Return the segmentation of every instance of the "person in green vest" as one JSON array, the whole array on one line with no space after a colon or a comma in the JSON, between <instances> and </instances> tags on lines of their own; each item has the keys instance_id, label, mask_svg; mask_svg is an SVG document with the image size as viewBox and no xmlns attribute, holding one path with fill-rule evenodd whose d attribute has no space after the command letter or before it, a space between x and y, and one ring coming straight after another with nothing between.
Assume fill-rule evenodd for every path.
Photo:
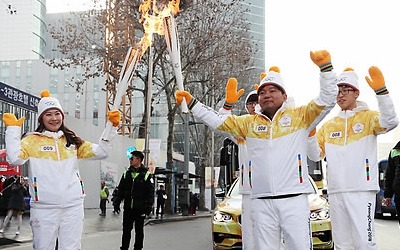
<instances>
[{"instance_id":1,"label":"person in green vest","mask_svg":"<svg viewBox=\"0 0 400 250\"><path fill-rule=\"evenodd\" d=\"M109 195L109 191L104 181L101 182L100 200L100 205L101 213L98 215L102 216L106 216L106 203L110 201L108 199Z\"/></svg>"},{"instance_id":2,"label":"person in green vest","mask_svg":"<svg viewBox=\"0 0 400 250\"><path fill-rule=\"evenodd\" d=\"M134 250L139 250L143 249L144 235L144 219L151 213L154 201L154 183L153 176L142 163L144 156L140 150L131 152L132 157L130 159L130 166L123 174L118 186L118 193L115 200L114 207L114 211L119 212L121 202L124 201L123 222L122 243L120 249L123 250L128 250L131 239L131 234L134 224L135 226L135 233Z\"/></svg>"}]
</instances>

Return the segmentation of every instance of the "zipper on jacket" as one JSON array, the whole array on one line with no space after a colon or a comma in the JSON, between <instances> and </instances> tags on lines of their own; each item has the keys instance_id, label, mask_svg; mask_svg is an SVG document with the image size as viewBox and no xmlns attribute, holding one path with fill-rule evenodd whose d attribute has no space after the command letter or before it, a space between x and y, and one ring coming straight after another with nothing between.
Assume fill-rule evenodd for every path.
<instances>
[{"instance_id":1,"label":"zipper on jacket","mask_svg":"<svg viewBox=\"0 0 400 250\"><path fill-rule=\"evenodd\" d=\"M348 127L348 122L347 111L345 111L345 121L344 136L344 145L347 145L347 139L348 135L347 131Z\"/></svg>"},{"instance_id":2,"label":"zipper on jacket","mask_svg":"<svg viewBox=\"0 0 400 250\"><path fill-rule=\"evenodd\" d=\"M60 155L58 145L58 138L54 138L56 151L57 156L58 160L59 162L60 160Z\"/></svg>"}]
</instances>

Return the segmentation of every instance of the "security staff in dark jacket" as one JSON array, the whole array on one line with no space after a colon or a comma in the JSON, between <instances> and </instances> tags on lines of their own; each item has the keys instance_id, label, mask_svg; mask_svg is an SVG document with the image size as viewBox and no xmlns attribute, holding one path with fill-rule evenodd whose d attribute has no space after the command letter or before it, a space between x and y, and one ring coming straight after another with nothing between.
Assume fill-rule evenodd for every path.
<instances>
[{"instance_id":1,"label":"security staff in dark jacket","mask_svg":"<svg viewBox=\"0 0 400 250\"><path fill-rule=\"evenodd\" d=\"M142 152L138 151L131 152L130 165L129 169L125 171L121 178L118 188L119 191L115 203L114 210L119 212L120 202L124 199L123 223L122 244L120 248L122 250L128 250L131 239L131 232L133 228L133 224L135 224L135 237L134 250L139 250L143 249L144 233L144 223L145 217L151 213L154 199L154 184L153 177L149 171L145 167L142 163L144 156Z\"/></svg>"},{"instance_id":2,"label":"security staff in dark jacket","mask_svg":"<svg viewBox=\"0 0 400 250\"><path fill-rule=\"evenodd\" d=\"M399 221L399 227L400 225L400 140L394 148L390 151L388 159L388 164L387 168L385 172L385 190L384 192L385 202L387 206L391 206L393 194L395 195L394 198L395 205Z\"/></svg>"}]
</instances>

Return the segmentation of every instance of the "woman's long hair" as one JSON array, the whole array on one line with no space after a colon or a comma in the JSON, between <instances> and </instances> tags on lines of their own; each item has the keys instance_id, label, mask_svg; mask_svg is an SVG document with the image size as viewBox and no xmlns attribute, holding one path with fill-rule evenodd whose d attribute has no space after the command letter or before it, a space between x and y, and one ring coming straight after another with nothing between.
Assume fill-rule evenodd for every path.
<instances>
[{"instance_id":1,"label":"woman's long hair","mask_svg":"<svg viewBox=\"0 0 400 250\"><path fill-rule=\"evenodd\" d=\"M63 122L59 130L63 131L64 135L66 138L67 142L66 147L68 147L71 145L75 145L77 149L84 143L84 140L79 137L71 130L64 125L64 122ZM36 132L40 132L40 133L46 130L46 129L42 121L42 119L40 119L39 122L39 124L35 131Z\"/></svg>"}]
</instances>

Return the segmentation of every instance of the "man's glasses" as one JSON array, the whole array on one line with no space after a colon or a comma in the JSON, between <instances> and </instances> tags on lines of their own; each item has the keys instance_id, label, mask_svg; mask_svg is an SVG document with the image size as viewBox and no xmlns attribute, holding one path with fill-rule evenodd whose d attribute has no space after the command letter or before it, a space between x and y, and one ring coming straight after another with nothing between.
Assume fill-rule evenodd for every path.
<instances>
[{"instance_id":1,"label":"man's glasses","mask_svg":"<svg viewBox=\"0 0 400 250\"><path fill-rule=\"evenodd\" d=\"M246 103L246 106L254 106L258 104L258 102L250 102Z\"/></svg>"},{"instance_id":2,"label":"man's glasses","mask_svg":"<svg viewBox=\"0 0 400 250\"><path fill-rule=\"evenodd\" d=\"M342 95L346 96L345 95L349 94L350 91L356 91L354 89L350 88L344 88L346 89L342 89L338 91L338 95L342 94Z\"/></svg>"}]
</instances>

